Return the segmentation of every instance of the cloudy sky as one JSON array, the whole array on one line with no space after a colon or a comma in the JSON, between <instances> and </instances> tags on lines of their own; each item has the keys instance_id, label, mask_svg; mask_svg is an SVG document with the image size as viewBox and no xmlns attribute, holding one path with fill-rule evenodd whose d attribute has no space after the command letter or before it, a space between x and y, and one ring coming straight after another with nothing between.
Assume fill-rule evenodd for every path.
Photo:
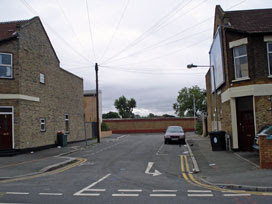
<instances>
[{"instance_id":1,"label":"cloudy sky","mask_svg":"<svg viewBox=\"0 0 272 204\"><path fill-rule=\"evenodd\" d=\"M0 0L0 21L8 21L28 19L36 16L40 17L52 43L61 63L61 67L79 76L84 78L84 90L95 89L95 78L94 63L99 63L99 84L102 94L103 112L116 111L114 107L114 100L123 95L136 100L137 106L133 113L144 116L150 113L159 114L174 114L172 106L175 102L180 89L197 85L205 89L205 74L208 68L200 68L192 70L187 70L186 65L190 63L208 65L210 60L208 54L213 38L213 20L216 5L221 5L224 11L236 10L271 8L271 0L45 0Z\"/></svg>"}]
</instances>

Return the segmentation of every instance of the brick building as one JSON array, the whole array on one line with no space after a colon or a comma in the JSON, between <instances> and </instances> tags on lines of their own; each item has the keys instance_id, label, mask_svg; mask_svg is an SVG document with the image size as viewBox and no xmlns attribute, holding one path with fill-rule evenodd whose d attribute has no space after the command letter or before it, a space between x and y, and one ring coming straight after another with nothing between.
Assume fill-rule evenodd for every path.
<instances>
[{"instance_id":1,"label":"brick building","mask_svg":"<svg viewBox=\"0 0 272 204\"><path fill-rule=\"evenodd\" d=\"M85 125L87 137L96 138L97 138L97 115L96 96L96 90L85 90L84 93L84 107L85 121ZM101 132L102 112L102 91L100 90L98 91L99 99L98 97L99 103L99 114L98 112L99 118L99 124L100 135L101 137Z\"/></svg>"},{"instance_id":2,"label":"brick building","mask_svg":"<svg viewBox=\"0 0 272 204\"><path fill-rule=\"evenodd\" d=\"M211 67L214 66L214 74L211 68L206 75L207 100L208 112L208 131L216 130L216 123L221 130L225 130L231 137L231 148L243 151L250 151L252 147L254 136L259 129L265 124L272 123L271 101L272 92L272 9L247 10L235 11L223 11L220 6L216 6L214 24L214 40L210 52ZM215 80L215 90L213 79L215 75ZM217 106L217 112L215 109L215 103ZM215 122L218 117L218 123Z\"/></svg>"},{"instance_id":3,"label":"brick building","mask_svg":"<svg viewBox=\"0 0 272 204\"><path fill-rule=\"evenodd\" d=\"M0 23L0 150L9 149L21 149L34 148L44 146L50 146L55 144L57 131L64 130L67 134L68 142L82 140L84 139L84 124L83 79L76 76L60 68L60 63L49 39L39 17L35 17L29 20L8 22Z\"/></svg>"}]
</instances>

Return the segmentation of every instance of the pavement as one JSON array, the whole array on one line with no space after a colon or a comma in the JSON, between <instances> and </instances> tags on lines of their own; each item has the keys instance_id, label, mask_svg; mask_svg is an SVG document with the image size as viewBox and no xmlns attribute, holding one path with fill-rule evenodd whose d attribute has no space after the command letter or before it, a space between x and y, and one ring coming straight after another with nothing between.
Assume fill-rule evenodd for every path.
<instances>
[{"instance_id":1,"label":"pavement","mask_svg":"<svg viewBox=\"0 0 272 204\"><path fill-rule=\"evenodd\" d=\"M199 172L195 174L199 179L206 183L218 186L222 188L232 189L239 190L258 191L265 192L272 192L272 169L259 169L259 154L256 152L245 152L223 151L212 151L211 143L209 136L207 137L200 136L193 133L187 133L187 143L191 150L193 154L193 159L196 159L197 167Z\"/></svg>"},{"instance_id":2,"label":"pavement","mask_svg":"<svg viewBox=\"0 0 272 204\"><path fill-rule=\"evenodd\" d=\"M66 155L82 150L86 148L86 141L82 141L84 142L79 142L66 145L68 146L62 147L60 146L43 150L37 151L36 152L32 151L26 153L13 156L4 157L0 157L0 183L9 179L19 178L41 174L52 171L61 167L77 162L78 159ZM88 147L95 144L97 140L88 140L87 143Z\"/></svg>"},{"instance_id":3,"label":"pavement","mask_svg":"<svg viewBox=\"0 0 272 204\"><path fill-rule=\"evenodd\" d=\"M257 152L244 152L222 151L212 151L211 145L209 137L203 137L191 132L186 134L189 151L192 160L193 168L196 177L203 182L206 183L228 189L268 192L272 192L272 169L259 169L259 157ZM64 147L57 147L39 151L26 153L10 157L0 157L0 183L10 179L19 178L34 175L43 174L70 164L77 161L79 159L69 156L69 154L74 152L83 150L97 144L96 140L90 140L86 142L79 142L68 145ZM110 139L119 137L117 134L110 137L101 139L101 143L105 142Z\"/></svg>"}]
</instances>

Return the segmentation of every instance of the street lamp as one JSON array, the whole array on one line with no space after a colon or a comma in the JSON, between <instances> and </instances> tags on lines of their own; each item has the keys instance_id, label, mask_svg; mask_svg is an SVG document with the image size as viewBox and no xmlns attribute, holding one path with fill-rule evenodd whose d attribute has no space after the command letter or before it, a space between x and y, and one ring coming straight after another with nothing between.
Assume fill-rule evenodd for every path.
<instances>
[{"instance_id":1,"label":"street lamp","mask_svg":"<svg viewBox=\"0 0 272 204\"><path fill-rule=\"evenodd\" d=\"M217 106L217 97L216 88L215 73L215 69L214 65L208 66L210 65L200 65L188 64L187 67L188 69L200 67L209 67L213 69L212 72L213 70L213 79L214 85L215 101L215 113L216 127L216 131L220 130L219 129L218 124Z\"/></svg>"}]
</instances>

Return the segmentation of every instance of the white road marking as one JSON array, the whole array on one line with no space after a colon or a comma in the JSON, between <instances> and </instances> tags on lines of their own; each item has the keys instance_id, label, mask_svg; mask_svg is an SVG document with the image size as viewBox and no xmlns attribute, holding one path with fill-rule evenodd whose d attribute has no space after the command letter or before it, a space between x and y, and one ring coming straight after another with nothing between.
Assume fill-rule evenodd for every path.
<instances>
[{"instance_id":1,"label":"white road marking","mask_svg":"<svg viewBox=\"0 0 272 204\"><path fill-rule=\"evenodd\" d=\"M247 192L243 190L225 190L220 192L227 193L238 193Z\"/></svg>"},{"instance_id":2,"label":"white road marking","mask_svg":"<svg viewBox=\"0 0 272 204\"><path fill-rule=\"evenodd\" d=\"M80 194L75 195L77 196L100 196L100 194L98 193L82 193Z\"/></svg>"},{"instance_id":3,"label":"white road marking","mask_svg":"<svg viewBox=\"0 0 272 204\"><path fill-rule=\"evenodd\" d=\"M64 194L61 193L39 193L39 195L47 195L56 196L60 196Z\"/></svg>"},{"instance_id":4,"label":"white road marking","mask_svg":"<svg viewBox=\"0 0 272 204\"><path fill-rule=\"evenodd\" d=\"M6 192L6 194L15 195L29 195L29 193L27 192Z\"/></svg>"},{"instance_id":5,"label":"white road marking","mask_svg":"<svg viewBox=\"0 0 272 204\"><path fill-rule=\"evenodd\" d=\"M177 192L177 190L152 190L152 192Z\"/></svg>"},{"instance_id":6,"label":"white road marking","mask_svg":"<svg viewBox=\"0 0 272 204\"><path fill-rule=\"evenodd\" d=\"M107 190L105 189L86 189L85 191L98 192L105 192Z\"/></svg>"},{"instance_id":7,"label":"white road marking","mask_svg":"<svg viewBox=\"0 0 272 204\"><path fill-rule=\"evenodd\" d=\"M268 196L272 196L272 193L266 192L268 193L262 193L262 195Z\"/></svg>"},{"instance_id":8,"label":"white road marking","mask_svg":"<svg viewBox=\"0 0 272 204\"><path fill-rule=\"evenodd\" d=\"M140 189L119 189L118 192L142 192L142 190Z\"/></svg>"},{"instance_id":9,"label":"white road marking","mask_svg":"<svg viewBox=\"0 0 272 204\"><path fill-rule=\"evenodd\" d=\"M151 169L154 163L155 162L148 162L148 163L145 173L150 175L157 176L162 174L157 170L153 171L155 172L150 172Z\"/></svg>"},{"instance_id":10,"label":"white road marking","mask_svg":"<svg viewBox=\"0 0 272 204\"><path fill-rule=\"evenodd\" d=\"M186 192L191 193L209 193L212 191L210 190L189 190Z\"/></svg>"},{"instance_id":11,"label":"white road marking","mask_svg":"<svg viewBox=\"0 0 272 204\"><path fill-rule=\"evenodd\" d=\"M251 196L251 194L224 194L223 196L227 197L231 197L242 196Z\"/></svg>"},{"instance_id":12,"label":"white road marking","mask_svg":"<svg viewBox=\"0 0 272 204\"><path fill-rule=\"evenodd\" d=\"M150 194L150 197L176 197L176 194Z\"/></svg>"},{"instance_id":13,"label":"white road marking","mask_svg":"<svg viewBox=\"0 0 272 204\"><path fill-rule=\"evenodd\" d=\"M161 154L160 152L162 149L164 145L163 143L158 150L156 154L157 156L162 155L169 155L167 154Z\"/></svg>"},{"instance_id":14,"label":"white road marking","mask_svg":"<svg viewBox=\"0 0 272 204\"><path fill-rule=\"evenodd\" d=\"M103 177L97 181L86 187L79 191L74 194L75 196L82 195L82 192L90 190L91 188L100 182L104 180L110 176L112 174L107 174L107 175ZM92 196L95 194L91 194L90 192L90 196ZM87 193L84 193L84 195L87 195Z\"/></svg>"},{"instance_id":15,"label":"white road marking","mask_svg":"<svg viewBox=\"0 0 272 204\"><path fill-rule=\"evenodd\" d=\"M128 135L123 135L116 138L118 140L122 138L127 136Z\"/></svg>"},{"instance_id":16,"label":"white road marking","mask_svg":"<svg viewBox=\"0 0 272 204\"><path fill-rule=\"evenodd\" d=\"M211 194L188 194L188 197L212 197L215 195Z\"/></svg>"},{"instance_id":17,"label":"white road marking","mask_svg":"<svg viewBox=\"0 0 272 204\"><path fill-rule=\"evenodd\" d=\"M138 194L112 194L113 197L137 197L140 195Z\"/></svg>"}]
</instances>

